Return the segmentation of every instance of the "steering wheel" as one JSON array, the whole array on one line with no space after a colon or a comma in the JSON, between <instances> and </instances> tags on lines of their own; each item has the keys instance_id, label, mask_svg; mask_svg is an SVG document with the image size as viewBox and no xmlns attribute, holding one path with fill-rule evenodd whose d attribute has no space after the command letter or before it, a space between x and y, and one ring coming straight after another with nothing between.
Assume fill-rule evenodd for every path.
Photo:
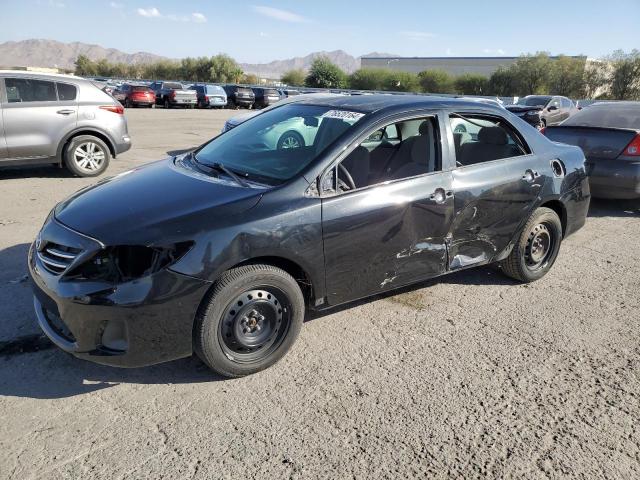
<instances>
[{"instance_id":1,"label":"steering wheel","mask_svg":"<svg viewBox=\"0 0 640 480\"><path fill-rule=\"evenodd\" d=\"M350 190L354 190L357 188L354 181L352 177L344 165L340 164L339 163L338 167L341 173L343 173L346 178L346 186L348 186ZM339 183L341 179L339 177Z\"/></svg>"}]
</instances>

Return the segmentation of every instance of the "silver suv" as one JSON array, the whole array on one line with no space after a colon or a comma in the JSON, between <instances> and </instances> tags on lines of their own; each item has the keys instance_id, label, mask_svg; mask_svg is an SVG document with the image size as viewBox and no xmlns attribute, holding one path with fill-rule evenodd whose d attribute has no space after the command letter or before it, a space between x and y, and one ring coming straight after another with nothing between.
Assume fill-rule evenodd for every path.
<instances>
[{"instance_id":1,"label":"silver suv","mask_svg":"<svg viewBox=\"0 0 640 480\"><path fill-rule=\"evenodd\" d=\"M53 163L66 166L75 175L86 177L98 175L105 171L111 158L128 150L131 146L123 107L112 97L87 80L74 76L0 70L0 166Z\"/></svg>"}]
</instances>

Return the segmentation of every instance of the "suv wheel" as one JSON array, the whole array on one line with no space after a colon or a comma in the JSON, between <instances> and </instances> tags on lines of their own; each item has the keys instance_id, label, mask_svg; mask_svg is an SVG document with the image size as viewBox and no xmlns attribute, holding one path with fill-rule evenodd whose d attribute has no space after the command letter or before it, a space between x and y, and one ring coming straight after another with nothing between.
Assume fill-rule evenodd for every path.
<instances>
[{"instance_id":1,"label":"suv wheel","mask_svg":"<svg viewBox=\"0 0 640 480\"><path fill-rule=\"evenodd\" d=\"M238 267L225 272L205 299L197 315L194 333L195 351L202 361L215 371L227 377L240 377L260 371L272 365L282 358L296 340L304 319L305 305L301 290L294 278L281 269L268 265L257 264Z\"/></svg>"},{"instance_id":2,"label":"suv wheel","mask_svg":"<svg viewBox=\"0 0 640 480\"><path fill-rule=\"evenodd\" d=\"M168 99L166 97L164 100L164 107L165 109L169 109L170 107L170 103Z\"/></svg>"},{"instance_id":3,"label":"suv wheel","mask_svg":"<svg viewBox=\"0 0 640 480\"><path fill-rule=\"evenodd\" d=\"M91 177L99 175L105 171L108 166L110 159L110 152L106 144L100 139L96 137L88 135L81 135L72 139L65 148L64 155L64 162L68 169L74 174L81 177Z\"/></svg>"},{"instance_id":4,"label":"suv wheel","mask_svg":"<svg viewBox=\"0 0 640 480\"><path fill-rule=\"evenodd\" d=\"M562 227L560 219L554 210L544 207L535 210L521 232L519 240L508 257L499 264L506 275L522 282L531 282L542 278L552 267L557 257L562 240Z\"/></svg>"}]
</instances>

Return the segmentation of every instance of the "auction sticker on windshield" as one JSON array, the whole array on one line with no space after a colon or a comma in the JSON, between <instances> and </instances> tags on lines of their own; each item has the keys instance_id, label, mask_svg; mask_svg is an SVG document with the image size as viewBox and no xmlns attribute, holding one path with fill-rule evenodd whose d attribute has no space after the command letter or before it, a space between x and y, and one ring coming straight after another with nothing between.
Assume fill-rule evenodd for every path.
<instances>
[{"instance_id":1,"label":"auction sticker on windshield","mask_svg":"<svg viewBox=\"0 0 640 480\"><path fill-rule=\"evenodd\" d=\"M356 122L365 115L363 113L343 110L330 110L321 115L321 118L330 118L341 119L347 121L352 121Z\"/></svg>"}]
</instances>

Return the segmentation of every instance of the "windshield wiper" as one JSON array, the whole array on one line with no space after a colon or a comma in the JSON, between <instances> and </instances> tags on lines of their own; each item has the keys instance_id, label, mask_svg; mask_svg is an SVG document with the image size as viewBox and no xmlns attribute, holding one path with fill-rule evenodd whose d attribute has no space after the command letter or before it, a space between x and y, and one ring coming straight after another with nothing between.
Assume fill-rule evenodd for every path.
<instances>
[{"instance_id":1,"label":"windshield wiper","mask_svg":"<svg viewBox=\"0 0 640 480\"><path fill-rule=\"evenodd\" d=\"M248 183L237 174L220 162L216 162L211 164L205 163L200 162L197 158L194 152L190 152L186 157L194 162L199 168L203 167L210 170L216 170L221 171L234 180L235 182L244 187L251 187Z\"/></svg>"}]
</instances>

